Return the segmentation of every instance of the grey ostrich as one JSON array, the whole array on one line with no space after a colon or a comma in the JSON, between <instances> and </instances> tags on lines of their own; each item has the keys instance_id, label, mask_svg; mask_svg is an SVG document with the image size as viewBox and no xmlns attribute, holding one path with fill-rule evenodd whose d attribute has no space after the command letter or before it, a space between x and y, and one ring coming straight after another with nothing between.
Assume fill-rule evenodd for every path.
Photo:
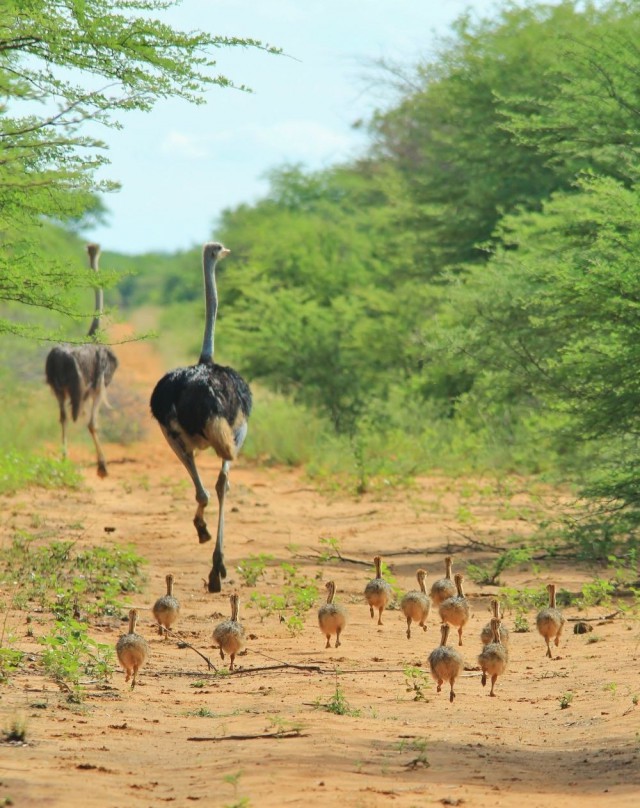
<instances>
[{"instance_id":1,"label":"grey ostrich","mask_svg":"<svg viewBox=\"0 0 640 808\"><path fill-rule=\"evenodd\" d=\"M168 443L187 470L194 484L197 504L194 523L201 544L212 538L203 514L209 501L209 495L200 478L195 461L194 451L211 447L222 460L222 466L216 484L218 503L218 520L216 540L208 582L208 592L221 592L221 579L226 577L223 548L225 494L228 490L230 465L236 458L246 437L252 404L250 388L241 376L231 368L214 363L214 334L218 303L215 273L216 264L231 252L221 244L211 241L203 246L203 265L205 296L205 327L201 353L198 364L170 371L158 382L152 394L150 404L152 413L158 422Z\"/></svg>"},{"instance_id":2,"label":"grey ostrich","mask_svg":"<svg viewBox=\"0 0 640 808\"><path fill-rule=\"evenodd\" d=\"M91 399L91 409L88 428L94 442L97 456L97 475L102 478L107 477L107 465L99 439L97 422L100 406L106 399L106 388L110 383L118 366L118 359L110 348L97 342L93 341L80 345L60 345L53 348L47 356L45 367L46 380L58 400L62 433L62 449L63 457L67 457L67 417L66 402L69 401L72 420L76 421L80 412L87 400ZM103 293L101 288L95 287L95 313L87 336L93 340L100 328L100 320L103 309ZM97 273L100 248L98 244L87 244L90 268Z\"/></svg>"}]
</instances>

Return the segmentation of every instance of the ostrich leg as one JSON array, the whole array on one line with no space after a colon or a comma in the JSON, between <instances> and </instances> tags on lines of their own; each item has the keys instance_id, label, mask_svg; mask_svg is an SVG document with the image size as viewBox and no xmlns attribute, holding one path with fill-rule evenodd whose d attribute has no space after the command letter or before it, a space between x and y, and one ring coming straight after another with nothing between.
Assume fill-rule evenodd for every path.
<instances>
[{"instance_id":1,"label":"ostrich leg","mask_svg":"<svg viewBox=\"0 0 640 808\"><path fill-rule=\"evenodd\" d=\"M67 457L67 417L64 396L56 393L56 396L59 404L61 429L62 433L62 455L65 460Z\"/></svg>"},{"instance_id":2,"label":"ostrich leg","mask_svg":"<svg viewBox=\"0 0 640 808\"><path fill-rule=\"evenodd\" d=\"M223 547L224 535L224 505L226 493L229 489L229 479L230 461L224 460L216 484L216 491L219 505L217 535L212 561L212 568L209 575L208 590L211 592L221 592L221 578L226 578L226 569L224 563L224 551Z\"/></svg>"},{"instance_id":3,"label":"ostrich leg","mask_svg":"<svg viewBox=\"0 0 640 808\"><path fill-rule=\"evenodd\" d=\"M97 456L97 473L99 477L103 478L107 476L107 470L106 461L99 439L97 422L100 405L102 398L102 388L98 388L95 395L93 397L90 418L88 424L88 429L94 442Z\"/></svg>"},{"instance_id":4,"label":"ostrich leg","mask_svg":"<svg viewBox=\"0 0 640 808\"><path fill-rule=\"evenodd\" d=\"M186 448L178 432L169 431L161 424L161 428L167 442L187 470L195 486L197 506L196 514L193 521L197 531L200 544L212 540L204 516L204 510L209 502L209 494L202 482L197 469L193 452Z\"/></svg>"},{"instance_id":5,"label":"ostrich leg","mask_svg":"<svg viewBox=\"0 0 640 808\"><path fill-rule=\"evenodd\" d=\"M212 561L212 568L209 575L208 590L212 592L221 592L221 578L226 578L226 569L224 563L223 543L224 539L224 503L226 494L229 489L229 473L231 465L230 461L224 459L216 485L219 507L217 536ZM238 454L246 438L248 427L246 420L236 428L234 432L235 453Z\"/></svg>"}]
</instances>

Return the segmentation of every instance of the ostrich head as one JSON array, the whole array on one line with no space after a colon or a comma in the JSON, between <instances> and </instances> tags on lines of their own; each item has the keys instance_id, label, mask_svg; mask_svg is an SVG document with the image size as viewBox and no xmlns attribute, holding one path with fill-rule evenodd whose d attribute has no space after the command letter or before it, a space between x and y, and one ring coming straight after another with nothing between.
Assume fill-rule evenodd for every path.
<instances>
[{"instance_id":1,"label":"ostrich head","mask_svg":"<svg viewBox=\"0 0 640 808\"><path fill-rule=\"evenodd\" d=\"M100 252L100 245L94 243L90 243L86 245L87 252L89 256L90 260L95 260Z\"/></svg>"},{"instance_id":2,"label":"ostrich head","mask_svg":"<svg viewBox=\"0 0 640 808\"><path fill-rule=\"evenodd\" d=\"M231 253L231 251L218 242L208 242L204 244L203 251L204 258L209 258L214 261L221 260Z\"/></svg>"}]
</instances>

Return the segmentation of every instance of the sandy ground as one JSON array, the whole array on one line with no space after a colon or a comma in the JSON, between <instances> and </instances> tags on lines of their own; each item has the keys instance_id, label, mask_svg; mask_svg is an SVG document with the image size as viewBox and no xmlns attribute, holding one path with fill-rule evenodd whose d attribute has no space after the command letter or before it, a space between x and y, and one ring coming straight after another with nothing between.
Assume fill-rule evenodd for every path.
<instances>
[{"instance_id":1,"label":"sandy ground","mask_svg":"<svg viewBox=\"0 0 640 808\"><path fill-rule=\"evenodd\" d=\"M512 635L510 664L492 699L481 685L477 662L480 628L487 622L489 597L498 590L466 582L472 613L461 648L468 668L457 683L454 703L428 679L422 685L422 700L407 686L406 666L428 670L427 656L439 641L438 617L432 610L426 634L416 628L408 641L401 612L387 611L381 628L371 619L362 594L372 567L345 561L320 562L321 538L339 539L342 556L368 562L380 552L403 590L415 588L415 570L425 567L428 585L442 575L444 554L454 552L456 571L490 557L464 537L498 544L527 530L530 509L553 505L553 491L534 502L512 480L501 496L484 492L482 481L452 481L443 477L419 480L412 489L354 497L319 492L296 470L235 465L228 502L226 551L229 576L220 595L206 594L202 581L208 572L212 545L199 546L191 520L195 509L191 484L152 422L145 440L130 448L107 443L110 477L98 480L89 452L71 442L71 457L82 462L87 486L79 492L30 491L3 498L0 540L5 544L20 529L86 544L133 544L148 561L148 586L131 600L141 613L139 629L150 643L151 655L133 692L118 669L107 688L88 685L84 705L69 705L61 689L38 672L36 636L45 630L47 615L34 615L35 637L28 637L24 612L9 612L6 625L35 662L0 688L0 725L6 728L16 716L27 719L26 745L0 745L0 804L9 797L16 806L110 807L207 804L217 806L413 806L435 804L477 806L628 806L640 804L640 708L632 701L639 692L640 623L631 615L606 622L593 621L594 633L574 636L570 622L553 659L546 658L543 640L535 631ZM339 601L348 607L349 620L340 649L325 649L313 606L300 633L294 637L278 613L265 614L250 604L252 591L271 596L283 590L282 562L293 564L323 590L325 580L336 580ZM148 344L120 346L121 367L114 385L140 392L129 403L144 402L163 369ZM240 617L248 633L247 652L237 658L237 672L228 676L211 638L213 625L228 614L230 592L241 594ZM173 572L182 609L176 632L212 660L215 671L190 649L157 636L150 607L162 593L165 573ZM535 586L551 581L576 593L590 573L573 565L543 566L504 573L508 586ZM264 553L273 557L255 587L246 587L236 568L240 560ZM115 645L124 624L116 618L91 627L95 639ZM337 683L352 714L338 715L322 709L335 695ZM219 464L214 455L202 455L200 464L212 491ZM598 606L586 612L565 609L566 617L597 617L613 610ZM559 699L572 692L570 707L562 710ZM512 628L513 614L507 613L504 623Z\"/></svg>"}]
</instances>

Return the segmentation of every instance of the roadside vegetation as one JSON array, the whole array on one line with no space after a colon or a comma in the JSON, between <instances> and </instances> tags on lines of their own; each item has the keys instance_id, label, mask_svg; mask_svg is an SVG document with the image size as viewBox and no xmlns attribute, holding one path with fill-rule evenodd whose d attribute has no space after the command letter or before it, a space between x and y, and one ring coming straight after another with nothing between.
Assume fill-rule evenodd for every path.
<instances>
[{"instance_id":1,"label":"roadside vegetation","mask_svg":"<svg viewBox=\"0 0 640 808\"><path fill-rule=\"evenodd\" d=\"M129 595L140 590L145 582L143 560L132 548L119 546L78 548L74 541L51 540L44 527L39 534L16 534L10 545L0 549L0 681L8 679L24 664L24 637L33 638L41 648L30 653L29 657L41 672L58 683L72 701L82 701L85 682L107 682L114 668L113 645L98 642L90 633L91 622L97 618L115 617L122 611Z\"/></svg>"},{"instance_id":2,"label":"roadside vegetation","mask_svg":"<svg viewBox=\"0 0 640 808\"><path fill-rule=\"evenodd\" d=\"M640 526L638 474L640 399L633 369L637 367L639 282L636 267L640 211L640 119L636 105L640 14L637 4L613 0L595 5L568 1L557 5L499 3L489 19L463 15L429 58L412 65L377 65L378 84L388 84L387 101L365 123L370 145L353 161L313 173L298 165L274 166L265 198L224 212L211 235L233 247L233 260L220 267L219 359L238 367L255 388L256 408L243 457L257 462L301 465L319 486L378 494L435 470L453 475L519 475L564 486L575 495L575 504L541 525L547 544L602 565L613 555L632 565ZM199 247L175 255L126 257L104 251L103 263L113 282L106 302L131 320L142 307L149 312L167 365L195 360L201 338L202 288ZM32 482L75 484L65 465L38 469L39 444L55 440L56 411L43 388L41 369L46 348L8 335L1 346L4 416L0 439L15 452L0 478L4 491ZM99 214L80 190L73 198L74 227L41 226L35 243L54 244L59 260L82 264L77 207ZM65 305L44 305L40 332L58 333L62 323L80 339L84 329L75 286L59 290ZM2 313L6 332L23 335L26 309L8 294ZM507 555L483 575L495 583L515 557ZM172 81L190 68L181 58L173 68ZM27 407L9 406L19 398Z\"/></svg>"}]
</instances>

